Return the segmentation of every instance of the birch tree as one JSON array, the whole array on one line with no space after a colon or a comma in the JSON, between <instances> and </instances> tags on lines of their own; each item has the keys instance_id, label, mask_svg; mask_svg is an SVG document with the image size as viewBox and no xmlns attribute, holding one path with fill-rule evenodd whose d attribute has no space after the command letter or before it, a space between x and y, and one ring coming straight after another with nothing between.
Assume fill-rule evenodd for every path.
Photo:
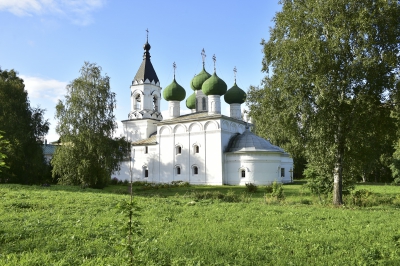
<instances>
[{"instance_id":1,"label":"birch tree","mask_svg":"<svg viewBox=\"0 0 400 266\"><path fill-rule=\"evenodd\" d=\"M359 147L367 147L363 141L370 139L361 137L367 134L375 134L373 129L379 127L380 116L374 114L387 103L388 97L394 89L395 73L399 65L400 11L398 1L374 0L281 0L282 9L274 18L275 25L270 31L270 40L261 42L264 50L263 71L267 74L261 87L252 87L249 93L248 102L250 109L250 114L255 120L258 132L279 143L290 152L304 154L310 167L314 168L321 176L331 176L333 190L333 203L337 205L342 204L342 183L350 178L350 163Z\"/></svg>"}]
</instances>

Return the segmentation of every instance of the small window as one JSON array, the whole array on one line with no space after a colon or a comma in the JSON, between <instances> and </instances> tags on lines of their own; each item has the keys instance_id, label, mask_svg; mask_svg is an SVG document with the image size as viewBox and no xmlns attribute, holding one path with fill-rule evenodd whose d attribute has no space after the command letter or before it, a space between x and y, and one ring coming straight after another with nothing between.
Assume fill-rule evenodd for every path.
<instances>
[{"instance_id":1,"label":"small window","mask_svg":"<svg viewBox=\"0 0 400 266\"><path fill-rule=\"evenodd\" d=\"M193 174L196 175L198 174L198 168L199 167L195 166L193 168Z\"/></svg>"},{"instance_id":2,"label":"small window","mask_svg":"<svg viewBox=\"0 0 400 266\"><path fill-rule=\"evenodd\" d=\"M144 166L143 171L144 178L148 178L149 174L148 169L149 168L145 167Z\"/></svg>"},{"instance_id":3,"label":"small window","mask_svg":"<svg viewBox=\"0 0 400 266\"><path fill-rule=\"evenodd\" d=\"M178 165L176 168L176 174L179 175L181 174L181 169Z\"/></svg>"},{"instance_id":4,"label":"small window","mask_svg":"<svg viewBox=\"0 0 400 266\"><path fill-rule=\"evenodd\" d=\"M194 146L194 151L195 153L199 153L199 146L197 145Z\"/></svg>"},{"instance_id":5,"label":"small window","mask_svg":"<svg viewBox=\"0 0 400 266\"><path fill-rule=\"evenodd\" d=\"M245 170L241 170L241 177L243 178L247 177L246 176Z\"/></svg>"},{"instance_id":6,"label":"small window","mask_svg":"<svg viewBox=\"0 0 400 266\"><path fill-rule=\"evenodd\" d=\"M182 149L181 146L176 146L176 155L177 155L182 153Z\"/></svg>"},{"instance_id":7,"label":"small window","mask_svg":"<svg viewBox=\"0 0 400 266\"><path fill-rule=\"evenodd\" d=\"M206 98L204 98L206 97L202 98L202 110L206 110Z\"/></svg>"},{"instance_id":8,"label":"small window","mask_svg":"<svg viewBox=\"0 0 400 266\"><path fill-rule=\"evenodd\" d=\"M281 168L281 176L282 178L285 177L285 168Z\"/></svg>"},{"instance_id":9,"label":"small window","mask_svg":"<svg viewBox=\"0 0 400 266\"><path fill-rule=\"evenodd\" d=\"M145 146L145 148L144 153L147 154L148 154L148 146Z\"/></svg>"}]
</instances>

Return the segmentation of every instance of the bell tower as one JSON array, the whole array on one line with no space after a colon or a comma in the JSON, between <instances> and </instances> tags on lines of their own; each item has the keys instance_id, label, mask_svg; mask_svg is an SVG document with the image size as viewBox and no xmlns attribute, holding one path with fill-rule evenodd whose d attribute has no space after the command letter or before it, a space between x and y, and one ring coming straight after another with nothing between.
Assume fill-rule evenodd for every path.
<instances>
[{"instance_id":1,"label":"bell tower","mask_svg":"<svg viewBox=\"0 0 400 266\"><path fill-rule=\"evenodd\" d=\"M134 78L130 87L131 95L131 110L128 116L128 120L145 119L154 119L160 121L163 119L160 109L161 91L160 83L156 73L150 60L150 55L149 50L152 48L148 42L148 29L147 32L147 37L146 42L143 47L144 51L143 60Z\"/></svg>"},{"instance_id":2,"label":"bell tower","mask_svg":"<svg viewBox=\"0 0 400 266\"><path fill-rule=\"evenodd\" d=\"M133 142L149 138L153 134L155 133L157 129L156 122L163 120L163 118L160 110L161 90L160 83L156 73L150 60L150 55L149 51L151 47L148 41L148 30L146 30L147 34L146 42L143 47L144 51L143 60L134 78L130 87L130 111L128 115L128 120L122 120L124 136L126 136L127 140Z\"/></svg>"}]
</instances>

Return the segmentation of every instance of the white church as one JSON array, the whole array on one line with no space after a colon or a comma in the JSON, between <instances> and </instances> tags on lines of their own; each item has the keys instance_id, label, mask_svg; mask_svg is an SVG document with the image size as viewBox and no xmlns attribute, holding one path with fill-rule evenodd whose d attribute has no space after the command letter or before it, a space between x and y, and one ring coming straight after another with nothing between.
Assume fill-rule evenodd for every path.
<instances>
[{"instance_id":1,"label":"white church","mask_svg":"<svg viewBox=\"0 0 400 266\"><path fill-rule=\"evenodd\" d=\"M131 110L127 120L122 120L124 135L131 144L131 160L124 161L121 165L121 170L113 175L121 180L144 181L155 183L169 183L173 181L185 181L191 184L212 185L244 185L249 182L259 185L268 185L275 181L282 183L292 182L293 160L284 150L251 132L252 124L242 119L241 106L245 101L246 93L235 84L229 89L224 81L218 77L214 68L214 72L211 76L205 69L204 63L205 55L203 49L203 69L192 80L190 85L193 90L193 94L186 98L186 105L191 110L190 114L180 115L180 102L184 100L186 96L186 90L174 79L164 90L160 86L160 82L150 60L150 45L147 41L144 47L143 60L134 78L130 87ZM160 103L163 99L168 101L169 118L163 118L160 109ZM221 115L221 99L230 105L230 116Z\"/></svg>"}]
</instances>

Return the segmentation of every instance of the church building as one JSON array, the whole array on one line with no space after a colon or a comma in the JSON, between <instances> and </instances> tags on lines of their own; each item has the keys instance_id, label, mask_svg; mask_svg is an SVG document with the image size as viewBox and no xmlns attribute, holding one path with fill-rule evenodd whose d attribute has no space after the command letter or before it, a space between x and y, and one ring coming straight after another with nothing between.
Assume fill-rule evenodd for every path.
<instances>
[{"instance_id":1,"label":"church building","mask_svg":"<svg viewBox=\"0 0 400 266\"><path fill-rule=\"evenodd\" d=\"M185 89L175 79L163 90L155 70L150 60L150 45L147 41L144 47L143 60L130 86L131 111L128 115L128 120L122 120L124 135L131 144L131 160L124 161L121 165L121 170L113 175L121 180L144 181L156 183L169 183L173 181L185 181L191 184L214 185L244 185L249 182L259 185L267 185L275 181L283 183L292 182L293 159L285 151L251 132L252 124L242 119L241 106L245 101L246 93L236 85L236 79L230 90L222 79L217 76L215 67L212 75L205 70L205 54L203 48L203 68L191 81L192 94L187 99ZM162 100L168 101L168 117L163 118L159 105ZM230 115L226 116L221 114L221 99L230 105ZM180 102L186 99L186 107L191 110L190 114L180 115ZM215 55L213 59L215 65Z\"/></svg>"}]
</instances>

